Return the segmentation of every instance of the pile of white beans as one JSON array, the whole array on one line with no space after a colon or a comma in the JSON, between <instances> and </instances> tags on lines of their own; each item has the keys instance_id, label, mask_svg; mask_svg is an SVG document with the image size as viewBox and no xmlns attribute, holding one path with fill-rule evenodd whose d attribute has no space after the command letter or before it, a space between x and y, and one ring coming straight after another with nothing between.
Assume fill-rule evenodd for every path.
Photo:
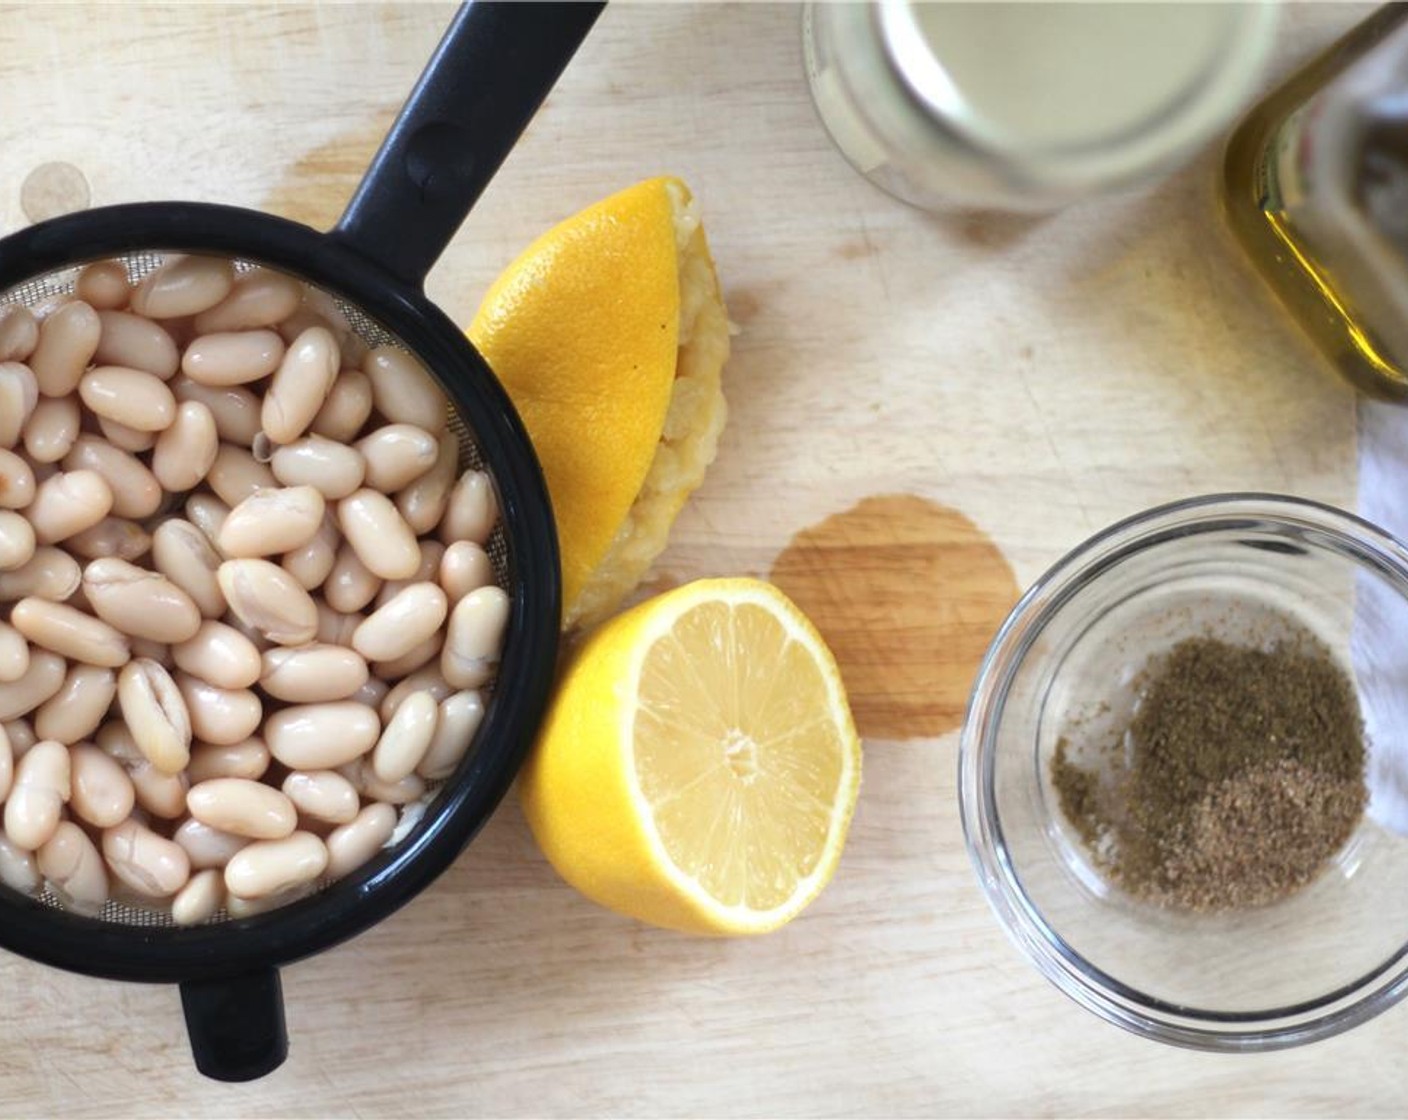
<instances>
[{"instance_id":1,"label":"pile of white beans","mask_svg":"<svg viewBox=\"0 0 1408 1120\"><path fill-rule=\"evenodd\" d=\"M412 356L390 345L369 349L326 295L272 269L235 270L228 260L180 255L134 283L121 261L97 261L78 272L73 292L35 307L0 306L0 882L33 895L47 887L65 908L99 914L108 900L166 911L178 925L269 910L360 867L422 812L428 786L456 769L479 726L510 610L485 549L498 515L490 478L476 469L462 472L444 394Z\"/></svg>"}]
</instances>

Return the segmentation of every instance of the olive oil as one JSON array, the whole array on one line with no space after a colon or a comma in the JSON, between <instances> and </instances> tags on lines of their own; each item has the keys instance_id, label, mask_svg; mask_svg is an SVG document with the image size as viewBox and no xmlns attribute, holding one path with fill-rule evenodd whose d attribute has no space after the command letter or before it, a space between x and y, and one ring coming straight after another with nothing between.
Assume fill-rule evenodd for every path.
<instances>
[{"instance_id":1,"label":"olive oil","mask_svg":"<svg viewBox=\"0 0 1408 1120\"><path fill-rule=\"evenodd\" d=\"M1314 147L1332 142L1321 113L1327 93L1358 79L1351 104L1369 109L1372 95L1402 94L1406 85L1373 90L1358 71L1376 48L1393 52L1400 62L1408 58L1408 7L1395 3L1379 10L1307 65L1250 112L1231 137L1225 157L1223 199L1227 222L1257 269L1299 325L1345 378L1366 394L1408 402L1408 305L1395 299L1395 289L1408 279L1408 258L1364 213L1363 181L1339 193L1302 172ZM1365 128L1356 156L1372 159L1374 144L1407 147L1389 130ZM1346 176L1364 177L1369 172L1359 164L1341 169Z\"/></svg>"}]
</instances>

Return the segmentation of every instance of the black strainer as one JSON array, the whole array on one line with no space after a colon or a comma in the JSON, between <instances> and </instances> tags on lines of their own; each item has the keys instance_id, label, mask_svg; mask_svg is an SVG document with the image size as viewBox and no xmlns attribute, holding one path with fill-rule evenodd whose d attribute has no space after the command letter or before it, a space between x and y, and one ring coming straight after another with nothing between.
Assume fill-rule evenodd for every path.
<instances>
[{"instance_id":1,"label":"black strainer","mask_svg":"<svg viewBox=\"0 0 1408 1120\"><path fill-rule=\"evenodd\" d=\"M96 259L121 258L134 278L155 267L162 253L189 252L233 258L238 269L257 263L287 272L330 295L351 329L371 346L390 341L415 354L445 388L463 461L489 471L500 499L501 525L489 550L513 607L499 674L473 748L405 835L353 875L295 903L255 916L178 929L157 913L111 903L95 918L58 909L52 897L31 898L0 887L0 945L40 962L107 979L179 983L196 1066L211 1078L253 1080L277 1068L288 1053L278 967L331 947L388 916L445 871L506 793L536 729L550 688L559 631L560 585L556 539L548 495L528 438L500 385L459 328L424 297L424 278L596 20L603 5L588 3L499 4L480 1L461 8L335 229L326 234L267 214L225 206L175 202L107 207L53 220L0 240L0 302L33 304L71 288L76 267Z\"/></svg>"}]
</instances>

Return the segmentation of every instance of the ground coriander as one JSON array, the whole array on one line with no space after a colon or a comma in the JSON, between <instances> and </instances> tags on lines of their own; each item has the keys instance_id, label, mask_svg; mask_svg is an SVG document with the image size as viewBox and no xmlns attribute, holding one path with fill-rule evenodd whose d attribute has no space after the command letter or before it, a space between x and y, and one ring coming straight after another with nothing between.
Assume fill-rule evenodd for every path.
<instances>
[{"instance_id":1,"label":"ground coriander","mask_svg":"<svg viewBox=\"0 0 1408 1120\"><path fill-rule=\"evenodd\" d=\"M1193 910L1210 911L1261 905L1281 899L1311 882L1352 834L1366 806L1364 734L1353 687L1328 650L1309 640L1282 643L1267 649L1242 648L1209 637L1183 640L1150 666L1138 683L1142 701L1116 747L1127 747L1127 764L1112 782L1071 762L1069 742L1058 743L1051 774L1064 813L1115 880L1136 897Z\"/></svg>"}]
</instances>

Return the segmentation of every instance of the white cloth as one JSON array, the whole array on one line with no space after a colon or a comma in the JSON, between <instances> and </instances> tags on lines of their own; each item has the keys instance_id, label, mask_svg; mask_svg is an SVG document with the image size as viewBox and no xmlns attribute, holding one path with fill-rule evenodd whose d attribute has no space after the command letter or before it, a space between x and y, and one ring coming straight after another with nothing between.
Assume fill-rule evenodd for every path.
<instances>
[{"instance_id":1,"label":"white cloth","mask_svg":"<svg viewBox=\"0 0 1408 1120\"><path fill-rule=\"evenodd\" d=\"M1351 654L1359 687L1369 747L1368 780L1370 795L1369 815L1384 828L1408 835L1408 714L1408 605L1380 579L1359 579L1351 639ZM1362 399L1359 406L1359 461L1358 514L1403 541L1408 541L1408 408Z\"/></svg>"}]
</instances>

